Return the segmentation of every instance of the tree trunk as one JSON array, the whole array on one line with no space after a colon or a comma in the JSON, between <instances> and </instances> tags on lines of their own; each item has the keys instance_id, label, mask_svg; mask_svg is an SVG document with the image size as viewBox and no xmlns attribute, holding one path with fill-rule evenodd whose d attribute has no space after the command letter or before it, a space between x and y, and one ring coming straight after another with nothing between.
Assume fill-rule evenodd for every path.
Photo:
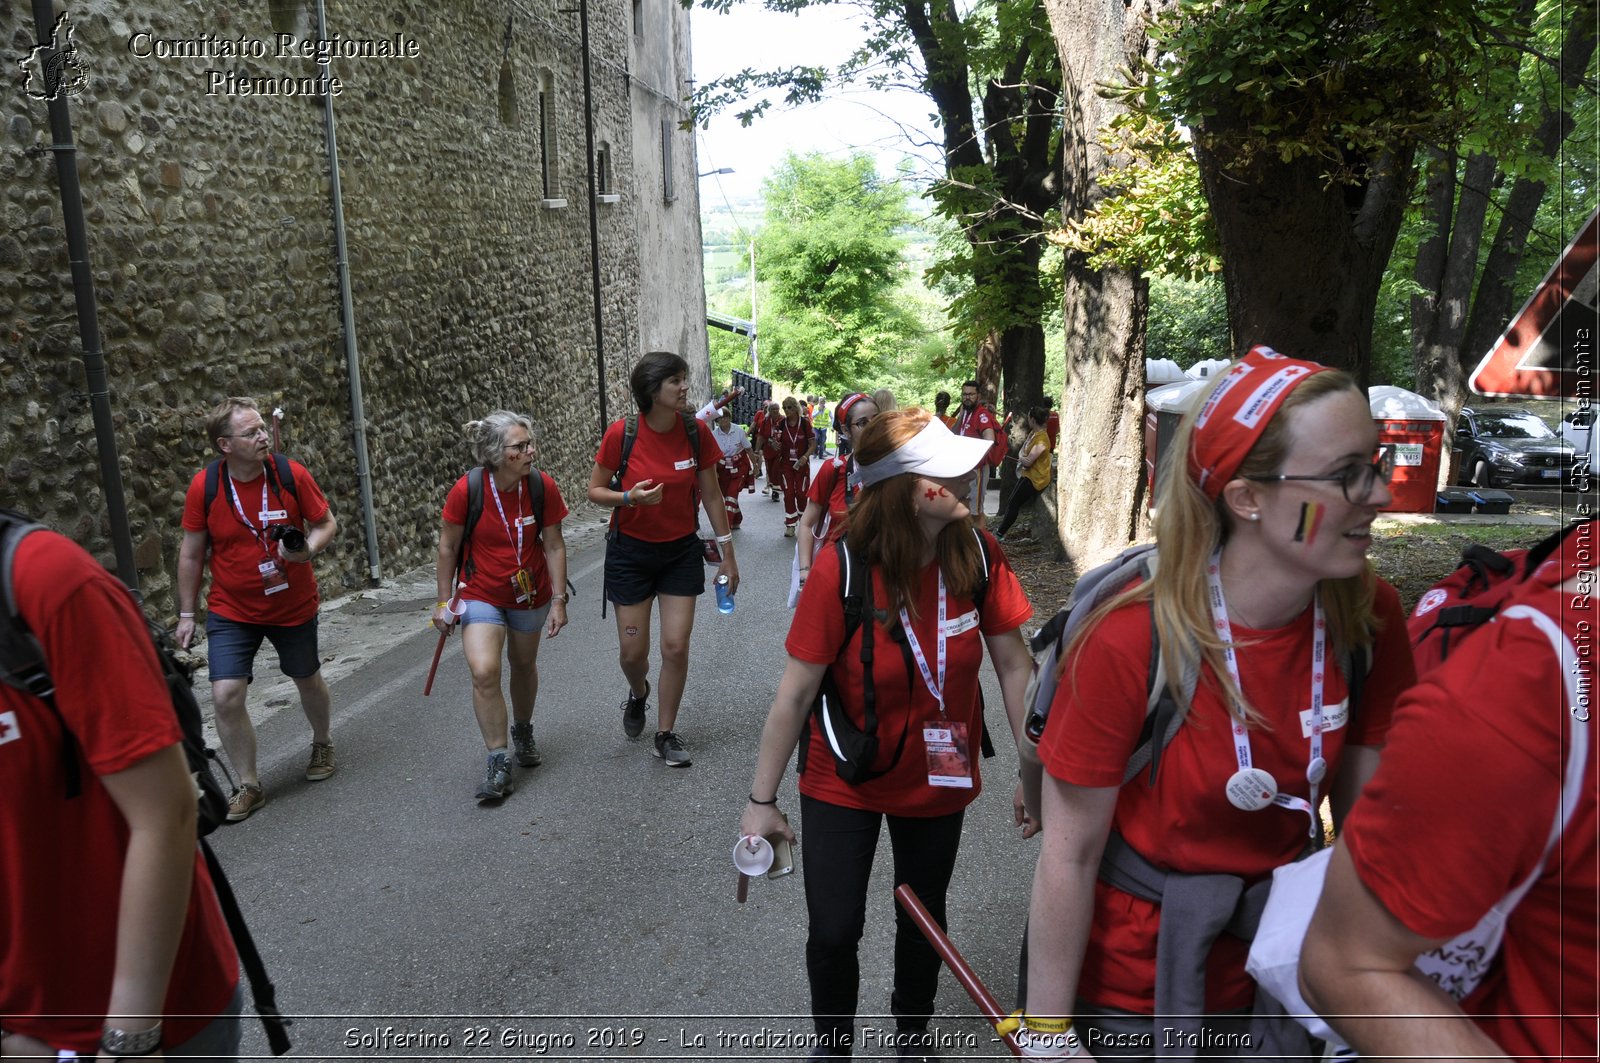
<instances>
[{"instance_id":1,"label":"tree trunk","mask_svg":"<svg viewBox=\"0 0 1600 1063\"><path fill-rule=\"evenodd\" d=\"M1227 162L1196 143L1196 154L1205 192L1219 237L1232 343L1236 357L1255 344L1265 344L1288 356L1312 359L1350 371L1365 385L1371 358L1373 316L1383 275L1402 221L1413 170L1411 158L1377 160L1363 182L1355 186L1327 183L1327 161L1302 158L1286 163L1262 155L1248 172L1234 172Z\"/></svg>"},{"instance_id":2,"label":"tree trunk","mask_svg":"<svg viewBox=\"0 0 1600 1063\"><path fill-rule=\"evenodd\" d=\"M1035 323L1007 328L1001 336L1001 355L1003 367L1003 408L1014 417L1010 437L1013 459L1022 434L1020 426L1024 425L1028 409L1039 402L1043 396L1044 332L1042 324ZM1000 473L1001 499L1008 498L1017 481L1017 461L1009 460L1002 464Z\"/></svg>"},{"instance_id":3,"label":"tree trunk","mask_svg":"<svg viewBox=\"0 0 1600 1063\"><path fill-rule=\"evenodd\" d=\"M1076 253L1067 255L1064 304L1067 373L1065 392L1059 405L1062 425L1058 471L1058 526L1068 557L1082 568L1127 543L1141 529L1144 505L1143 448L1144 340L1149 283L1132 271L1094 271ZM1164 0L1045 0L1061 61L1065 151L1063 216L1079 219L1101 194L1095 179L1117 161L1106 156L1095 135L1121 105L1098 94L1097 83L1114 80L1119 69L1147 51L1145 28L1149 14Z\"/></svg>"}]
</instances>

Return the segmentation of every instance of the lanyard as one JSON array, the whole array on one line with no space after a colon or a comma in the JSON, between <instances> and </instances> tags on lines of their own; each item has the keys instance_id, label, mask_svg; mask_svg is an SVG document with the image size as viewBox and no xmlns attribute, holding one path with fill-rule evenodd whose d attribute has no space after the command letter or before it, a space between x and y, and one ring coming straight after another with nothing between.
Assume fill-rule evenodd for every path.
<instances>
[{"instance_id":1,"label":"lanyard","mask_svg":"<svg viewBox=\"0 0 1600 1063\"><path fill-rule=\"evenodd\" d=\"M520 568L522 564L524 526L521 520L521 512L523 481L519 477L517 487L518 492L517 513L519 519L516 523L515 552L516 565ZM512 540L511 528L505 513L498 488L492 481L491 477L490 488L493 495L502 525L505 530L508 543Z\"/></svg>"},{"instance_id":2,"label":"lanyard","mask_svg":"<svg viewBox=\"0 0 1600 1063\"><path fill-rule=\"evenodd\" d=\"M272 554L266 543L262 530L251 523L244 511L240 499L240 494L230 472L224 472L228 479L230 500L237 516L254 537L270 561ZM267 477L263 471L261 494L262 492L261 512L267 512L269 503Z\"/></svg>"},{"instance_id":3,"label":"lanyard","mask_svg":"<svg viewBox=\"0 0 1600 1063\"><path fill-rule=\"evenodd\" d=\"M941 718L945 717L945 704L943 690L945 683L947 654L946 645L947 594L941 570L938 579L938 605L936 650L937 664L937 679L931 674L926 658L914 633L909 615L903 607L900 611L900 620L909 647L921 673L925 685L937 702Z\"/></svg>"},{"instance_id":4,"label":"lanyard","mask_svg":"<svg viewBox=\"0 0 1600 1063\"><path fill-rule=\"evenodd\" d=\"M1320 830L1317 808L1319 785L1326 773L1327 765L1323 755L1323 715L1326 662L1326 622L1318 594L1313 600L1314 620L1311 679L1311 709L1309 753L1306 775L1309 785L1309 800L1276 792L1276 783L1272 781L1270 801L1254 805L1259 808L1268 803L1305 812L1310 819L1310 832L1313 837L1319 836ZM1224 660L1235 687L1242 691L1231 627L1221 586L1219 549L1212 555L1207 567L1207 579L1214 628L1219 639L1224 645ZM1249 733L1238 717L1230 712L1232 735L1238 771L1234 779L1249 775L1253 779L1271 781L1264 771L1253 769Z\"/></svg>"}]
</instances>

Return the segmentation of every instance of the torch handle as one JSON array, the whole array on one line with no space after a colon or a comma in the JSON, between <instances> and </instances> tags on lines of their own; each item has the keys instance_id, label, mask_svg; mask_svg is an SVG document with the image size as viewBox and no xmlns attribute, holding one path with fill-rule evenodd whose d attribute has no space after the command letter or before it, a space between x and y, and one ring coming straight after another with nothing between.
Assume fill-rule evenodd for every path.
<instances>
[{"instance_id":1,"label":"torch handle","mask_svg":"<svg viewBox=\"0 0 1600 1063\"><path fill-rule=\"evenodd\" d=\"M900 884L894 891L897 901L913 920L992 1026L999 1024L1008 1014L961 955L944 931L933 918L908 884ZM1013 1037L1002 1034L1002 1040L1013 1055L1020 1056L1021 1052Z\"/></svg>"}]
</instances>

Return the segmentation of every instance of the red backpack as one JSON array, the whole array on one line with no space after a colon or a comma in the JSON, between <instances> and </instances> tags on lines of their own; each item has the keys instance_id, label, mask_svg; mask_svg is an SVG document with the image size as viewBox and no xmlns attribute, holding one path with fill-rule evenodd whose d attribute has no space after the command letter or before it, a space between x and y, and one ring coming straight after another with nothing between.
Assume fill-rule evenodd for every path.
<instances>
[{"instance_id":1,"label":"red backpack","mask_svg":"<svg viewBox=\"0 0 1600 1063\"><path fill-rule=\"evenodd\" d=\"M1422 596L1407 623L1417 674L1420 678L1444 662L1470 633L1490 620L1547 558L1556 552L1565 538L1579 525L1575 523L1550 535L1532 548L1498 552L1480 544L1471 544L1463 550L1462 562L1452 574L1435 585Z\"/></svg>"}]
</instances>

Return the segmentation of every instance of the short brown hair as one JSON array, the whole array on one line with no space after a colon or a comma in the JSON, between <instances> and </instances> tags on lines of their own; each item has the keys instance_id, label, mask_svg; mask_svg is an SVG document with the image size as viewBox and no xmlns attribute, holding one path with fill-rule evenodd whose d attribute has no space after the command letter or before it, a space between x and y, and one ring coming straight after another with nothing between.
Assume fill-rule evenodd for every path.
<instances>
[{"instance_id":1,"label":"short brown hair","mask_svg":"<svg viewBox=\"0 0 1600 1063\"><path fill-rule=\"evenodd\" d=\"M259 406L254 399L246 397L227 397L207 412L205 423L208 440L214 449L221 450L217 440L231 433L233 415L242 408L259 412Z\"/></svg>"}]
</instances>

